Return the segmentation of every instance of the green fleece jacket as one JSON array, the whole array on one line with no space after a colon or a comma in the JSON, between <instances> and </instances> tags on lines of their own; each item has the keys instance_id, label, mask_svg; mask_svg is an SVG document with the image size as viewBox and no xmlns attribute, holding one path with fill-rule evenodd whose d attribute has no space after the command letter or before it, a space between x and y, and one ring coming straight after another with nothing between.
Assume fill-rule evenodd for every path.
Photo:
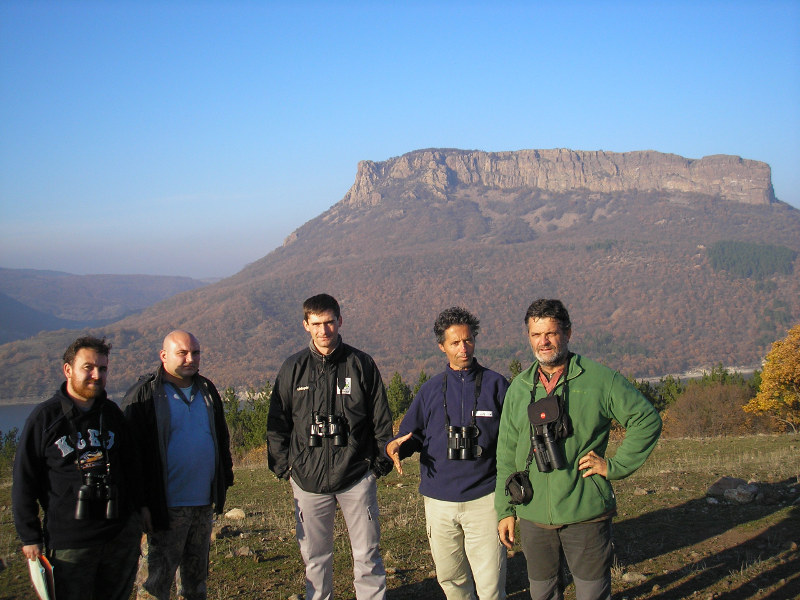
<instances>
[{"instance_id":1,"label":"green fleece jacket","mask_svg":"<svg viewBox=\"0 0 800 600\"><path fill-rule=\"evenodd\" d=\"M548 525L561 525L591 520L613 511L617 505L610 481L627 477L642 465L655 446L661 431L661 419L649 401L622 375L592 360L573 354L568 361L565 394L563 376L554 393L565 395L566 411L574 429L572 436L558 442L564 452L566 467L547 473L539 473L534 459L528 471L534 492L532 501L526 505L510 505L505 490L506 479L513 472L524 470L531 445L528 411L533 384L538 368L538 362L515 377L506 395L501 419L497 449L497 478L495 500L498 519L514 515L533 522ZM592 450L605 457L612 418L620 423L626 431L624 440L613 457L606 457L608 476L593 475L584 479L578 468L578 460ZM547 396L543 385L537 381L536 400Z\"/></svg>"}]
</instances>

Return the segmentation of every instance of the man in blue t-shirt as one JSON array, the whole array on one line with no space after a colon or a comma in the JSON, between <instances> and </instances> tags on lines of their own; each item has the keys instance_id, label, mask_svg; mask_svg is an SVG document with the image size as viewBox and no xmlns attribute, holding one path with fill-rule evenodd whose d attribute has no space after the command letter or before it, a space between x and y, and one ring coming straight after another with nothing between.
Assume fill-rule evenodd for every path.
<instances>
[{"instance_id":1,"label":"man in blue t-shirt","mask_svg":"<svg viewBox=\"0 0 800 600\"><path fill-rule=\"evenodd\" d=\"M479 330L479 320L463 308L453 307L441 312L433 327L439 347L449 360L445 370L422 385L401 423L398 436L387 444L386 452L401 475L403 471L399 460L420 451L420 492L423 496L429 541L439 583L448 600L502 600L505 596L506 551L499 541L495 524L494 493L496 474L496 445L502 407L508 384L503 376L478 364L474 356L476 336Z\"/></svg>"},{"instance_id":2,"label":"man in blue t-shirt","mask_svg":"<svg viewBox=\"0 0 800 600\"><path fill-rule=\"evenodd\" d=\"M199 374L201 346L195 336L185 331L173 331L165 337L160 353L161 365L157 372L143 377L128 391L123 402L126 414L139 441L146 482L145 489L146 500L142 515L147 538L147 548L138 579L138 598L168 600L176 571L180 569L180 596L188 600L205 600L212 513L222 513L227 488L233 483L232 460L221 398L213 383Z\"/></svg>"}]
</instances>

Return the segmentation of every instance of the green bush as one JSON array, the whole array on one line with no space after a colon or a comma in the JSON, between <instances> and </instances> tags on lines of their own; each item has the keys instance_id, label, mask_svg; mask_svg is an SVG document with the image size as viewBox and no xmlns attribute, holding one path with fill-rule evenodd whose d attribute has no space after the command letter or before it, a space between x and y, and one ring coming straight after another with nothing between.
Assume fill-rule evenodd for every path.
<instances>
[{"instance_id":1,"label":"green bush","mask_svg":"<svg viewBox=\"0 0 800 600\"><path fill-rule=\"evenodd\" d=\"M0 430L0 472L3 476L10 474L18 444L18 428L15 427L5 432Z\"/></svg>"},{"instance_id":2,"label":"green bush","mask_svg":"<svg viewBox=\"0 0 800 600\"><path fill-rule=\"evenodd\" d=\"M226 420L230 432L232 452L237 456L241 456L249 451L262 446L266 443L267 421L272 390L272 385L268 380L264 385L257 389L249 387L239 394L230 386L223 391L222 398Z\"/></svg>"}]
</instances>

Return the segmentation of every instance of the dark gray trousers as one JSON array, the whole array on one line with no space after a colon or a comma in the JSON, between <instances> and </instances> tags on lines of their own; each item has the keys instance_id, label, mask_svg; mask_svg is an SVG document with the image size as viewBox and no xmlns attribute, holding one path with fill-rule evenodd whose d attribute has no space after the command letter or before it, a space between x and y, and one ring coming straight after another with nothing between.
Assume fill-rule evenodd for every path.
<instances>
[{"instance_id":1,"label":"dark gray trousers","mask_svg":"<svg viewBox=\"0 0 800 600\"><path fill-rule=\"evenodd\" d=\"M611 577L610 572L613 554L611 518L602 521L572 524L553 529L547 529L520 518L521 543L526 559L532 600L562 600L564 587L561 575L561 561L562 553L572 574L576 589L576 600L611 600Z\"/></svg>"}]
</instances>

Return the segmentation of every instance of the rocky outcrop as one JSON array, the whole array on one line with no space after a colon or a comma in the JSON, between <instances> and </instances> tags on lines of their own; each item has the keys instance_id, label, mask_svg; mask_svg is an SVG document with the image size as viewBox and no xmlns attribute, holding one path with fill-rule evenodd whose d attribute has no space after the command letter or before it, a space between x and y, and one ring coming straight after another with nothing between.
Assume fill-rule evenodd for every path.
<instances>
[{"instance_id":1,"label":"rocky outcrop","mask_svg":"<svg viewBox=\"0 0 800 600\"><path fill-rule=\"evenodd\" d=\"M344 198L343 204L353 207L378 205L390 190L403 186L405 197L413 197L423 190L434 197L445 198L460 186L479 186L502 190L510 190L527 188L555 192L579 190L604 193L631 191L659 192L672 196L690 194L700 194L746 204L765 205L775 201L769 164L727 155L708 156L698 160L652 151L617 153L601 151L576 151L565 149L490 152L443 149L418 150L383 162L363 161L359 163L355 182Z\"/></svg>"}]
</instances>

